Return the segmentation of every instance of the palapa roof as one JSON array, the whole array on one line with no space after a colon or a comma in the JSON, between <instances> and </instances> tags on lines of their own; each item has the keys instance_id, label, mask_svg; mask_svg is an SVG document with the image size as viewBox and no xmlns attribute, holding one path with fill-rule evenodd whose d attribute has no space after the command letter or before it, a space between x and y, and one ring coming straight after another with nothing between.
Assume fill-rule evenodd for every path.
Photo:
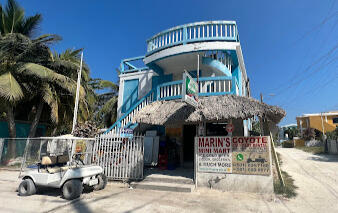
<instances>
[{"instance_id":1,"label":"palapa roof","mask_svg":"<svg viewBox=\"0 0 338 213\"><path fill-rule=\"evenodd\" d=\"M167 126L169 125L184 124L204 122L209 122L224 121L230 119L247 119L255 116L264 117L275 123L279 123L280 121L286 114L284 110L278 107L259 102L258 100L252 98L232 95L226 95L222 96L200 97L198 108L195 108L180 100L160 101L153 102L142 109L133 117L133 122L156 125L163 125Z\"/></svg>"}]
</instances>

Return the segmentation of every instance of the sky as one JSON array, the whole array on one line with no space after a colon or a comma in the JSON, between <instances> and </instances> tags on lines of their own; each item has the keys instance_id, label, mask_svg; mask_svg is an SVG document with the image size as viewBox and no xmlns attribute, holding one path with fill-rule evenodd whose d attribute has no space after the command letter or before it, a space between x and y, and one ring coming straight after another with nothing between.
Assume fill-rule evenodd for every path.
<instances>
[{"instance_id":1,"label":"sky","mask_svg":"<svg viewBox=\"0 0 338 213\"><path fill-rule=\"evenodd\" d=\"M206 1L196 0L144 1L72 0L18 0L19 4L25 8L27 15L42 13L43 21L38 30L39 34L50 33L59 35L64 39L52 48L58 51L62 51L68 48L84 48L84 59L91 69L92 77L105 79L117 82L116 70L122 59L145 55L146 51L146 40L161 31L179 25L198 21L219 20L233 20L237 22L240 40L247 72L250 81L252 96L258 99L261 92L266 103L279 106L286 110L287 114L280 124L296 123L296 117L305 113L315 113L327 111L338 110L338 14L338 0L282 0L278 1L266 0L210 0ZM0 0L1 4L5 4L6 0Z\"/></svg>"}]
</instances>

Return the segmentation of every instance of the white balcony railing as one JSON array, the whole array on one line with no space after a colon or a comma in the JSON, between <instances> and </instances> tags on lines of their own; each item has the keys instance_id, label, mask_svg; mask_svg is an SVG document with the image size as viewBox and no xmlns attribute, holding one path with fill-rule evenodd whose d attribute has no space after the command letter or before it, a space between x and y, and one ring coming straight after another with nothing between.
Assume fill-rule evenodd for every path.
<instances>
[{"instance_id":1,"label":"white balcony railing","mask_svg":"<svg viewBox=\"0 0 338 213\"><path fill-rule=\"evenodd\" d=\"M221 40L232 41L239 41L236 22L232 21L210 21L206 22L200 22L189 24L184 25L172 28L161 32L151 38L147 42L147 53L150 54L161 49L176 45L199 41Z\"/></svg>"}]
</instances>

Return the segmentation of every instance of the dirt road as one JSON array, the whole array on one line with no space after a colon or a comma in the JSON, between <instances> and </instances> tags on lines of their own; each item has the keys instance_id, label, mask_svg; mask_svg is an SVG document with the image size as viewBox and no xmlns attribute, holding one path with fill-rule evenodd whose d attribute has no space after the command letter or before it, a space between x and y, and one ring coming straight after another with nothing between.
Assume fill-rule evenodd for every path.
<instances>
[{"instance_id":1,"label":"dirt road","mask_svg":"<svg viewBox=\"0 0 338 213\"><path fill-rule=\"evenodd\" d=\"M297 190L298 194L296 198L286 202L283 202L286 208L293 212L301 212L305 209L309 212L338 212L338 155L316 155L304 152L300 150L296 149L278 148L277 151L282 155L282 169L290 174L295 181L295 185L299 187Z\"/></svg>"},{"instance_id":2,"label":"dirt road","mask_svg":"<svg viewBox=\"0 0 338 213\"><path fill-rule=\"evenodd\" d=\"M19 183L16 179L18 173L8 171L0 170L0 212L82 212L86 213L93 212L142 212L146 213L155 212L192 212L196 213L213 212L338 212L338 157L312 155L296 149L278 149L283 158L282 168L295 178L295 184L299 187L297 190L298 196L290 200L286 200L271 196L264 196L256 194L221 192L208 189L200 189L191 193L149 191L133 189L129 189L123 184L110 183L105 190L81 195L80 199L70 202L61 198L58 189L51 192L46 192L28 197L19 197L15 191Z\"/></svg>"}]
</instances>

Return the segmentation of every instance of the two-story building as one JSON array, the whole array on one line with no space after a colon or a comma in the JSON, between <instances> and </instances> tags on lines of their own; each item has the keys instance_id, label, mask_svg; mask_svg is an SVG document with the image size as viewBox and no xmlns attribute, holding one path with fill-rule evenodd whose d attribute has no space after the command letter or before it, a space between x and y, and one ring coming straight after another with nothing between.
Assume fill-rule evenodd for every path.
<instances>
[{"instance_id":1,"label":"two-story building","mask_svg":"<svg viewBox=\"0 0 338 213\"><path fill-rule=\"evenodd\" d=\"M240 96L250 96L249 80L247 76L238 33L236 22L232 21L211 21L207 22L199 22L175 27L161 32L155 35L147 41L147 51L145 56L136 57L122 60L120 67L120 86L118 104L118 117L117 121L109 130L124 128L135 128L137 124L131 123L133 114L145 106L150 102L162 100L168 100L181 99L182 87L182 80L183 72L187 71L191 76L195 78L199 77L199 96L220 96L228 94L232 94ZM247 122L245 126L245 135L248 134ZM196 72L199 66L199 73ZM144 67L139 65L144 63Z\"/></svg>"},{"instance_id":2,"label":"two-story building","mask_svg":"<svg viewBox=\"0 0 338 213\"><path fill-rule=\"evenodd\" d=\"M147 40L147 51L145 56L136 57L122 60L120 67L121 74L120 75L118 106L118 117L117 122L107 131L112 131L122 129L134 129L139 125L133 122L133 116L140 110L151 102L167 100L178 100L182 98L182 78L185 71L198 81L199 91L199 97L222 96L229 94L240 96L250 96L250 88L245 66L236 23L235 21L209 21L207 22L200 22L179 26L160 32ZM183 141L193 138L196 134L195 126L185 125L174 129L157 127L159 134L165 135L169 134L180 135ZM206 124L206 129L210 134L227 135L225 128L227 122L210 122ZM243 129L243 135L247 136L251 127L251 122L248 120L242 120L239 128Z\"/></svg>"},{"instance_id":3,"label":"two-story building","mask_svg":"<svg viewBox=\"0 0 338 213\"><path fill-rule=\"evenodd\" d=\"M208 21L182 25L165 30L147 40L147 50L144 56L121 60L119 79L118 116L116 123L108 129L106 133L124 130L138 132L153 131L148 135L156 135L159 139L159 148L154 146L158 151L159 155L153 153L160 166L163 159L168 160L166 168L171 169L179 164L196 175L196 146L194 141L196 136L248 136L251 128L251 119L256 116L278 123L285 116L285 112L277 107L271 107L250 97L250 85L246 70L239 38L237 26L235 21ZM189 74L198 89L198 106L193 107L182 101L182 94L187 88L187 84L183 80L185 73ZM272 191L272 179L271 172L266 176L257 176L257 181L249 186L252 188L238 186L244 190L253 191ZM247 180L245 176L233 174L226 184L220 185L228 187L231 181ZM218 180L219 176L205 174L198 177L203 181L214 178ZM150 154L145 152L149 148L145 141L144 148L145 156ZM271 161L263 161L269 166ZM198 178L194 177L195 183ZM162 159L164 155L168 155Z\"/></svg>"}]
</instances>

